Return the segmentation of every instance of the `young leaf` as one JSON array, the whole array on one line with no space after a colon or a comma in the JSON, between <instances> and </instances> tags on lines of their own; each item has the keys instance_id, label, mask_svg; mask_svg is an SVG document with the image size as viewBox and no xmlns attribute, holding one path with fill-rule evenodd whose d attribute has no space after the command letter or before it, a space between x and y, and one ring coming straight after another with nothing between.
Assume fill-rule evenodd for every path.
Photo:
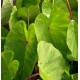
<instances>
[{"instance_id":1,"label":"young leaf","mask_svg":"<svg viewBox=\"0 0 80 80\"><path fill-rule=\"evenodd\" d=\"M62 55L59 50L58 50L51 44L47 42L43 41L41 41L38 45L38 56L39 60L38 63L40 75L43 79L44 80L55 80L53 79L57 80L61 80L63 72L64 72L65 64L65 62L62 56Z\"/></svg>"},{"instance_id":2,"label":"young leaf","mask_svg":"<svg viewBox=\"0 0 80 80\"><path fill-rule=\"evenodd\" d=\"M7 23L10 17L11 11L12 13L13 1L11 0L3 0L3 3L1 11L1 18L2 24Z\"/></svg>"},{"instance_id":3,"label":"young leaf","mask_svg":"<svg viewBox=\"0 0 80 80\"><path fill-rule=\"evenodd\" d=\"M4 80L13 80L15 76L19 66L19 62L17 60L13 60L14 53L11 51L5 51L1 53L1 64L2 62L1 67L1 75L2 75L1 79Z\"/></svg>"},{"instance_id":4,"label":"young leaf","mask_svg":"<svg viewBox=\"0 0 80 80\"><path fill-rule=\"evenodd\" d=\"M18 20L17 15L17 10L16 6L13 6L12 12L9 20L9 27L10 29L15 25Z\"/></svg>"},{"instance_id":5,"label":"young leaf","mask_svg":"<svg viewBox=\"0 0 80 80\"><path fill-rule=\"evenodd\" d=\"M37 49L36 51L37 47L37 43L35 34L34 29L34 24L31 24L28 29L27 31L26 23L23 21L19 21L14 25L16 26L12 27L7 37L5 45L5 50L11 49L10 50L14 51L14 59L17 59L20 63L20 65L18 73L18 79L16 80L24 80L24 78L25 78L31 74L34 68L36 62L37 56Z\"/></svg>"},{"instance_id":6,"label":"young leaf","mask_svg":"<svg viewBox=\"0 0 80 80\"><path fill-rule=\"evenodd\" d=\"M67 44L72 53L73 54L71 54L74 59L75 57L75 60L78 60L78 27L77 23L73 20L72 20L68 28L67 33Z\"/></svg>"}]
</instances>

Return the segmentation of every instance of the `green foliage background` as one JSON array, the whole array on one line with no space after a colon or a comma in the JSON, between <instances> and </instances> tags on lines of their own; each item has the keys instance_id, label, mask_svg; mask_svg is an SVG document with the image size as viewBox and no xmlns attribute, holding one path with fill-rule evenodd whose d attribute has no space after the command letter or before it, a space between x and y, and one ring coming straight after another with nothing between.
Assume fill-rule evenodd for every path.
<instances>
[{"instance_id":1,"label":"green foliage background","mask_svg":"<svg viewBox=\"0 0 80 80\"><path fill-rule=\"evenodd\" d=\"M1 9L1 79L4 80L78 80L78 74L77 70L78 62L78 1L76 0L68 0L70 4L72 15L72 21L70 18L70 13L67 5L66 0L3 0L3 3ZM31 77L36 74L35 69L36 67L39 68L39 75L36 77L35 75L34 77L30 79L29 76Z\"/></svg>"}]
</instances>

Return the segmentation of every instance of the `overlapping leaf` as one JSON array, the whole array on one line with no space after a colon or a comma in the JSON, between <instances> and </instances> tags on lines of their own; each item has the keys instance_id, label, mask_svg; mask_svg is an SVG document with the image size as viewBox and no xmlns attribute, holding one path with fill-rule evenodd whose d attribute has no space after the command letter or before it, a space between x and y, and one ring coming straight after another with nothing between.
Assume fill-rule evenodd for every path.
<instances>
[{"instance_id":1,"label":"overlapping leaf","mask_svg":"<svg viewBox=\"0 0 80 80\"><path fill-rule=\"evenodd\" d=\"M41 41L38 45L38 56L39 60L38 63L40 75L43 79L44 80L55 80L53 79L57 80L61 80L63 72L64 72L65 62L62 56L62 55L59 50L58 50L51 44L44 41Z\"/></svg>"},{"instance_id":2,"label":"overlapping leaf","mask_svg":"<svg viewBox=\"0 0 80 80\"><path fill-rule=\"evenodd\" d=\"M32 24L30 25L28 31L26 25L26 23L24 21L21 21L17 22L15 26L11 28L11 29L7 37L5 45L5 50L11 49L10 50L14 51L15 55L14 53L14 59L15 59L19 60L20 64L19 71L18 72L18 76L17 80L23 80L23 79L31 74L34 68L37 57L37 49L36 51L37 47L37 43L34 30L34 24Z\"/></svg>"},{"instance_id":3,"label":"overlapping leaf","mask_svg":"<svg viewBox=\"0 0 80 80\"><path fill-rule=\"evenodd\" d=\"M51 14L52 9L57 7L58 9L58 7L64 11L66 11L66 15L68 11L66 4L66 2L65 4L63 0L44 0L42 6L42 12L48 17L50 17L50 12ZM54 12L53 11L53 13L54 13Z\"/></svg>"},{"instance_id":4,"label":"overlapping leaf","mask_svg":"<svg viewBox=\"0 0 80 80\"><path fill-rule=\"evenodd\" d=\"M9 20L12 9L13 5L13 0L3 0L3 3L1 11L1 18L2 24L7 23Z\"/></svg>"},{"instance_id":5,"label":"overlapping leaf","mask_svg":"<svg viewBox=\"0 0 80 80\"><path fill-rule=\"evenodd\" d=\"M78 27L77 23L73 20L72 20L68 28L67 35L67 44L72 53L72 57L76 59L74 60L78 60Z\"/></svg>"},{"instance_id":6,"label":"overlapping leaf","mask_svg":"<svg viewBox=\"0 0 80 80\"><path fill-rule=\"evenodd\" d=\"M63 2L59 0L59 2L57 1L54 2L55 5L54 6L51 10L50 18L49 19L43 14L39 14L36 19L35 22L35 30L38 42L42 40L45 41L47 41L53 44L56 48L60 50L65 57L68 53L70 53L69 49L68 48L66 43L67 29L70 22L69 15L66 4L63 3ZM64 11L64 5L66 7ZM61 5L62 3L62 7Z\"/></svg>"},{"instance_id":7,"label":"overlapping leaf","mask_svg":"<svg viewBox=\"0 0 80 80\"><path fill-rule=\"evenodd\" d=\"M19 8L17 12L17 16L20 18L24 19L26 22L28 19L28 17L30 21L34 21L35 17L39 14L39 7L34 5L32 5L28 7L29 8L23 7Z\"/></svg>"},{"instance_id":8,"label":"overlapping leaf","mask_svg":"<svg viewBox=\"0 0 80 80\"><path fill-rule=\"evenodd\" d=\"M9 20L9 26L10 30L14 25L15 27L16 22L18 21L17 14L17 10L16 6L13 6L12 12Z\"/></svg>"},{"instance_id":9,"label":"overlapping leaf","mask_svg":"<svg viewBox=\"0 0 80 80\"><path fill-rule=\"evenodd\" d=\"M13 60L14 53L11 51L4 51L3 53L2 51L1 58L1 64L2 62L1 69L1 75L2 75L1 79L4 80L13 80L15 76L19 66L19 62L17 60Z\"/></svg>"},{"instance_id":10,"label":"overlapping leaf","mask_svg":"<svg viewBox=\"0 0 80 80\"><path fill-rule=\"evenodd\" d=\"M52 3L54 3L53 0L44 0L42 6L42 12L48 17L50 17L50 13L52 8L54 4Z\"/></svg>"},{"instance_id":11,"label":"overlapping leaf","mask_svg":"<svg viewBox=\"0 0 80 80\"><path fill-rule=\"evenodd\" d=\"M40 0L17 0L16 3L17 8L26 7L28 8L29 6L34 5L39 5Z\"/></svg>"},{"instance_id":12,"label":"overlapping leaf","mask_svg":"<svg viewBox=\"0 0 80 80\"><path fill-rule=\"evenodd\" d=\"M20 20L25 20L23 21L28 22L28 18L30 22L31 20L33 22L35 18L39 13L39 8L36 6L29 6L28 8L24 7L22 7L18 9L17 10L16 6L13 6L12 12L9 20L9 26L11 30L11 27L15 25L16 22ZM33 11L33 12L32 13L32 11Z\"/></svg>"},{"instance_id":13,"label":"overlapping leaf","mask_svg":"<svg viewBox=\"0 0 80 80\"><path fill-rule=\"evenodd\" d=\"M6 29L2 26L1 29L1 52L4 51L4 46L6 37L8 33L8 30Z\"/></svg>"}]
</instances>

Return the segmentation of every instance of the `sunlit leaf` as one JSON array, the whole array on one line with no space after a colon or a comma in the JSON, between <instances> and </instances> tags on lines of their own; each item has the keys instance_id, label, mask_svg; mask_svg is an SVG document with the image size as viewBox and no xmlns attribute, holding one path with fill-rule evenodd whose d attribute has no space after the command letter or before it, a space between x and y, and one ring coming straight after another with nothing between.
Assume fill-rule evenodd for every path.
<instances>
[{"instance_id":1,"label":"sunlit leaf","mask_svg":"<svg viewBox=\"0 0 80 80\"><path fill-rule=\"evenodd\" d=\"M63 72L64 72L65 64L65 62L59 50L56 49L52 44L42 41L38 44L38 56L39 60L38 63L40 75L43 79L44 80L55 80L53 79L57 80L61 80Z\"/></svg>"},{"instance_id":2,"label":"sunlit leaf","mask_svg":"<svg viewBox=\"0 0 80 80\"><path fill-rule=\"evenodd\" d=\"M75 60L78 60L78 27L77 23L73 20L72 20L68 28L67 35L67 44L72 53L73 54L71 54L74 59L75 57Z\"/></svg>"},{"instance_id":3,"label":"sunlit leaf","mask_svg":"<svg viewBox=\"0 0 80 80\"><path fill-rule=\"evenodd\" d=\"M9 21L10 15L12 11L13 4L13 0L3 0L3 4L1 10L1 20L2 24L7 23Z\"/></svg>"}]
</instances>

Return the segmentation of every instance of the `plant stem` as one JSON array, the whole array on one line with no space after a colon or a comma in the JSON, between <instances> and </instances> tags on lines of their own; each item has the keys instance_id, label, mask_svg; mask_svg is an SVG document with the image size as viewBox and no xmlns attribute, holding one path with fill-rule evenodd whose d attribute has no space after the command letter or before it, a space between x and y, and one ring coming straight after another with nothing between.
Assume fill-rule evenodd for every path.
<instances>
[{"instance_id":1,"label":"plant stem","mask_svg":"<svg viewBox=\"0 0 80 80\"><path fill-rule=\"evenodd\" d=\"M66 0L66 2L70 15L70 20L72 20L72 11L68 0Z\"/></svg>"},{"instance_id":2,"label":"plant stem","mask_svg":"<svg viewBox=\"0 0 80 80\"><path fill-rule=\"evenodd\" d=\"M35 73L37 74L34 74L26 78L25 80L28 80L34 77L39 76L39 73Z\"/></svg>"}]
</instances>

